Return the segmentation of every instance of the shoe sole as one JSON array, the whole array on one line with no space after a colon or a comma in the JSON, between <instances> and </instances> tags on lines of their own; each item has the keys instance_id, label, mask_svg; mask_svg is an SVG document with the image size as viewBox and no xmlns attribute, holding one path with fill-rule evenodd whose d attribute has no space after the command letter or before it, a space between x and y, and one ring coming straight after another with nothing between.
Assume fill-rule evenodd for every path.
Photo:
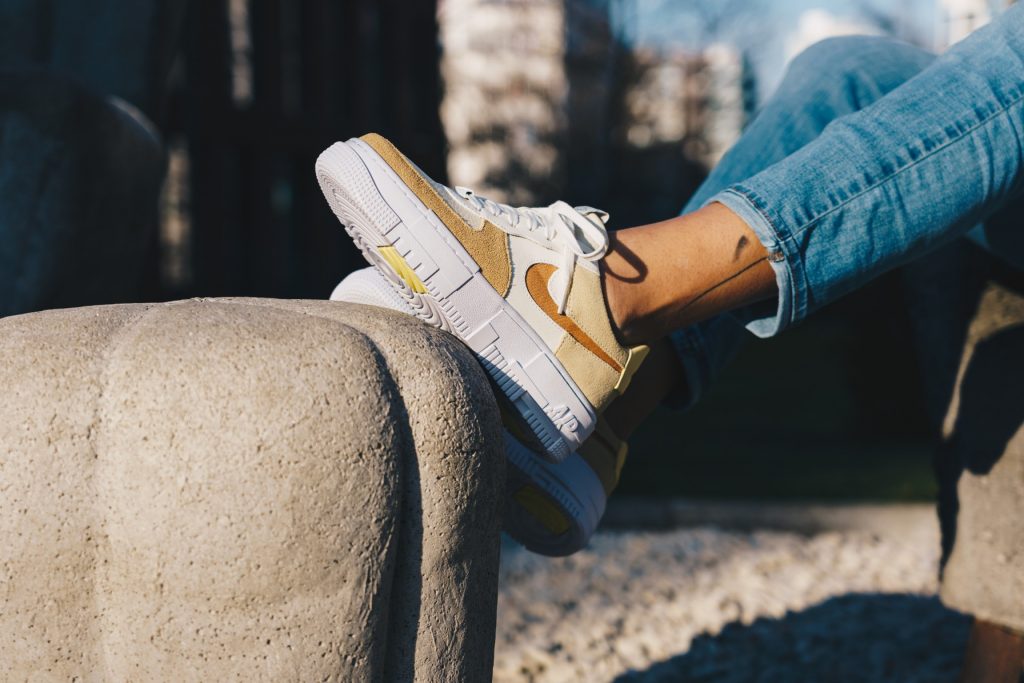
<instances>
[{"instance_id":1,"label":"shoe sole","mask_svg":"<svg viewBox=\"0 0 1024 683\"><path fill-rule=\"evenodd\" d=\"M323 193L333 211L369 263L377 268L400 292L410 286L380 250L389 247L402 258L426 290L422 297L426 304L415 314L426 322L454 333L473 351L493 381L515 407L552 461L559 462L576 450L593 429L597 415L554 354L514 308L490 285L473 259L435 213L428 208L371 147L359 139L332 144L316 161L316 174Z\"/></svg>"},{"instance_id":2,"label":"shoe sole","mask_svg":"<svg viewBox=\"0 0 1024 683\"><path fill-rule=\"evenodd\" d=\"M505 431L506 450L509 466L506 476L506 502L503 525L505 531L515 540L532 552L554 557L571 555L586 545L596 528L605 510L606 498L601 482L593 471L579 455L574 453L561 463L551 464L531 455L525 447L508 442L515 438ZM530 486L540 490L548 502L544 507L552 507L568 526L564 531L553 530L542 519L544 510L530 509L517 498L517 493Z\"/></svg>"}]
</instances>

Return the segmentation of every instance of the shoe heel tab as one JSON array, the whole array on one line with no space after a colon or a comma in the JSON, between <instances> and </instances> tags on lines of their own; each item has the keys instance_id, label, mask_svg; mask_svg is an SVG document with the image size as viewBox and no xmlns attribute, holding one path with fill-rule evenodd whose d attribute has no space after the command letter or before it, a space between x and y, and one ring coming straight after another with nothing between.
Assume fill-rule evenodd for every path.
<instances>
[{"instance_id":1,"label":"shoe heel tab","mask_svg":"<svg viewBox=\"0 0 1024 683\"><path fill-rule=\"evenodd\" d=\"M626 362L623 366L620 376L613 390L618 395L622 395L626 390L631 382L634 375L650 352L650 348L645 345L641 345L627 349L628 353Z\"/></svg>"}]
</instances>

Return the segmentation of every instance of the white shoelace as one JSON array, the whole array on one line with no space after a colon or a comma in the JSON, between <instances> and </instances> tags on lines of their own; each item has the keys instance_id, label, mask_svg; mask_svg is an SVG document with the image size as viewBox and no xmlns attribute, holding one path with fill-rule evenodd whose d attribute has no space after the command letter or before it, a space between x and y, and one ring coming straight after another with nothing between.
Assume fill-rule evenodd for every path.
<instances>
[{"instance_id":1,"label":"white shoelace","mask_svg":"<svg viewBox=\"0 0 1024 683\"><path fill-rule=\"evenodd\" d=\"M545 208L515 207L499 203L477 195L465 187L455 187L457 193L477 210L505 219L514 229L540 235L551 247L561 247L562 262L558 270L564 280L557 301L559 315L565 313L577 261L581 259L593 262L599 261L606 254L608 247L608 233L604 224L608 219L607 213L589 206L573 207L561 200ZM589 217L596 216L597 221Z\"/></svg>"}]
</instances>

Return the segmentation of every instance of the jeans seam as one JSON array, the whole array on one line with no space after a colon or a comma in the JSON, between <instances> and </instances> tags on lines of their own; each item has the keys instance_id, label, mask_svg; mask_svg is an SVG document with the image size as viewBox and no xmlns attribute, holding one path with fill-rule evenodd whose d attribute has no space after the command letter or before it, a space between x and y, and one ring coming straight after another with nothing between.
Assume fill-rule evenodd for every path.
<instances>
[{"instance_id":1,"label":"jeans seam","mask_svg":"<svg viewBox=\"0 0 1024 683\"><path fill-rule=\"evenodd\" d=\"M821 214L807 221L798 229L788 234L785 239L793 239L826 218L863 196L885 185L902 174L966 138L996 119L1005 115L1012 109L1024 101L1021 92L1017 92L1015 99L969 128L959 135L942 144L921 157L902 167L870 186L842 201ZM778 236L779 232L772 222L772 227ZM764 214L760 207L755 205L760 213Z\"/></svg>"}]
</instances>

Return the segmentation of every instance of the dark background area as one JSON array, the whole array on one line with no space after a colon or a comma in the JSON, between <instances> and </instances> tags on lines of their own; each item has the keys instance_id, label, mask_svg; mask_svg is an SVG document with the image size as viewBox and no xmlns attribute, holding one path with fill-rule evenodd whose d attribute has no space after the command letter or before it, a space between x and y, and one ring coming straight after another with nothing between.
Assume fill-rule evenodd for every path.
<instances>
[{"instance_id":1,"label":"dark background area","mask_svg":"<svg viewBox=\"0 0 1024 683\"><path fill-rule=\"evenodd\" d=\"M441 91L435 2L408 3L397 0L305 1L262 0L254 2L189 2L181 51L171 82L167 138L187 150L189 169L189 276L157 282L154 297L243 295L282 297L325 298L343 274L363 265L362 258L338 226L315 182L311 167L318 153L337 140L375 130L390 138L428 173L443 181L445 144L438 113Z\"/></svg>"},{"instance_id":2,"label":"dark background area","mask_svg":"<svg viewBox=\"0 0 1024 683\"><path fill-rule=\"evenodd\" d=\"M75 217L88 238L66 256L75 268L51 267L49 276L72 282L118 282L100 289L35 287L40 296L4 308L4 314L71 305L167 300L193 296L246 296L326 298L342 276L363 264L320 195L311 169L318 153L334 141L370 131L384 133L431 176L445 182L447 144L439 113L444 88L436 2L387 0L245 0L138 2L125 14L117 2L97 2L87 12L69 1L0 1L0 56L6 102L20 101L14 71L38 68L83 99L93 98L104 107L112 94L139 109L155 125L163 189L159 205L130 215L113 199L96 200L103 211ZM918 361L900 274L893 274L825 310L814 320L778 339L750 342L703 402L687 414L661 412L635 440L621 489L628 494L755 497L927 499L934 495L929 463L931 434L925 412ZM579 150L603 150L617 134L622 111L607 110L607 128L572 140L565 199L611 209L614 227L633 225L677 211L700 182L703 170L684 159L682 145L669 145L630 155L615 152L584 154ZM75 110L57 117L53 134L64 150L87 132ZM619 86L631 75L628 61L610 62ZM107 258L129 242L135 246L129 262ZM6 186L5 206L28 201ZM20 229L12 211L4 210L5 230ZM127 175L152 172L132 169L130 153L120 169ZM53 253L58 235L36 241ZM47 235L47 223L28 223L36 235ZM572 94L585 107L586 89ZM8 263L27 263L26 257L13 254ZM24 125L34 113L5 126ZM119 219L126 232L111 232Z\"/></svg>"}]
</instances>

